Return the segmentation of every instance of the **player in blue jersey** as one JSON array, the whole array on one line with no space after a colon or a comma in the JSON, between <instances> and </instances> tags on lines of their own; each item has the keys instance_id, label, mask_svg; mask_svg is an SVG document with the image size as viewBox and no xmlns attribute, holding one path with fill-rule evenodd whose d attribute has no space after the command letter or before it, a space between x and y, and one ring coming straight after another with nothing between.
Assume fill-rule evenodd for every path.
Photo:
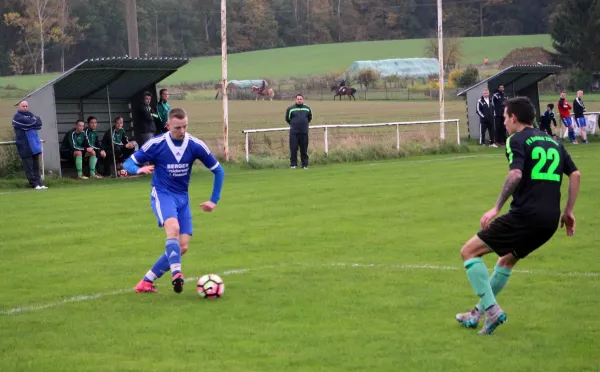
<instances>
[{"instance_id":1,"label":"player in blue jersey","mask_svg":"<svg viewBox=\"0 0 600 372\"><path fill-rule=\"evenodd\" d=\"M212 154L204 142L186 133L188 122L187 113L182 109L176 108L169 111L168 122L169 131L148 141L124 163L124 168L131 174L153 174L150 200L152 209L158 221L158 226L166 230L166 252L162 254L136 287L136 292L157 292L153 282L170 270L172 274L172 285L176 293L182 293L184 278L181 267L181 257L188 249L190 239L193 232L191 211L189 201L188 189L193 162L198 158L214 175L214 183L211 199L199 205L204 211L211 212L219 201L224 177L224 170ZM155 165L138 166L151 161Z\"/></svg>"}]
</instances>

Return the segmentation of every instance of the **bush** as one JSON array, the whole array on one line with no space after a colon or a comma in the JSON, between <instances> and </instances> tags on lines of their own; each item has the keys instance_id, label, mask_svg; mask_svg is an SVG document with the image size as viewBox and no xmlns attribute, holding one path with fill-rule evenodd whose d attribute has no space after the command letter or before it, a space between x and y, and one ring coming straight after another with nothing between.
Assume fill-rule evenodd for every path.
<instances>
[{"instance_id":1,"label":"bush","mask_svg":"<svg viewBox=\"0 0 600 372\"><path fill-rule=\"evenodd\" d=\"M17 149L15 145L8 145L6 146L0 146L0 178L4 178L14 176L22 173L22 164ZM14 142L14 134L12 134L9 140Z\"/></svg>"},{"instance_id":2,"label":"bush","mask_svg":"<svg viewBox=\"0 0 600 372\"><path fill-rule=\"evenodd\" d=\"M463 87L469 87L475 84L479 81L479 72L477 68L473 66L469 66L460 74L460 78L458 80L458 86Z\"/></svg>"}]
</instances>

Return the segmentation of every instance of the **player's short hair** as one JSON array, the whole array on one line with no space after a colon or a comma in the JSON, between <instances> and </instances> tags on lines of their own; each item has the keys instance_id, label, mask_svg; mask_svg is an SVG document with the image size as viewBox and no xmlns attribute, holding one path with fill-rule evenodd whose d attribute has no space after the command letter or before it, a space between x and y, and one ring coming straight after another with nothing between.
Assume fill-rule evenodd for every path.
<instances>
[{"instance_id":1,"label":"player's short hair","mask_svg":"<svg viewBox=\"0 0 600 372\"><path fill-rule=\"evenodd\" d=\"M553 110L555 106L554 105L553 103L549 103L547 107L551 109L549 110Z\"/></svg>"},{"instance_id":2,"label":"player's short hair","mask_svg":"<svg viewBox=\"0 0 600 372\"><path fill-rule=\"evenodd\" d=\"M169 91L165 88L161 89L160 88L159 94L161 97L163 93L167 91Z\"/></svg>"},{"instance_id":3,"label":"player's short hair","mask_svg":"<svg viewBox=\"0 0 600 372\"><path fill-rule=\"evenodd\" d=\"M168 114L168 119L170 120L174 118L177 119L182 120L186 118L187 116L187 114L184 109L180 108L174 108L170 110Z\"/></svg>"},{"instance_id":4,"label":"player's short hair","mask_svg":"<svg viewBox=\"0 0 600 372\"><path fill-rule=\"evenodd\" d=\"M300 97L304 98L304 96L302 94L298 93L297 95L296 93L296 98Z\"/></svg>"},{"instance_id":5,"label":"player's short hair","mask_svg":"<svg viewBox=\"0 0 600 372\"><path fill-rule=\"evenodd\" d=\"M516 97L506 101L505 106L507 111L507 115L510 116L515 115L518 121L532 126L535 118L535 109L531 101L528 97Z\"/></svg>"},{"instance_id":6,"label":"player's short hair","mask_svg":"<svg viewBox=\"0 0 600 372\"><path fill-rule=\"evenodd\" d=\"M77 120L76 120L75 124L78 125L80 123L86 124L85 123L83 119L79 119Z\"/></svg>"},{"instance_id":7,"label":"player's short hair","mask_svg":"<svg viewBox=\"0 0 600 372\"><path fill-rule=\"evenodd\" d=\"M116 122L120 119L124 119L123 118L122 116L118 116L114 119L114 123L118 123Z\"/></svg>"},{"instance_id":8,"label":"player's short hair","mask_svg":"<svg viewBox=\"0 0 600 372\"><path fill-rule=\"evenodd\" d=\"M87 121L88 125L91 121L92 120L96 119L97 121L97 118L93 116L89 116L87 119Z\"/></svg>"},{"instance_id":9,"label":"player's short hair","mask_svg":"<svg viewBox=\"0 0 600 372\"><path fill-rule=\"evenodd\" d=\"M145 91L143 94L144 97L152 97L151 93L149 91Z\"/></svg>"}]
</instances>

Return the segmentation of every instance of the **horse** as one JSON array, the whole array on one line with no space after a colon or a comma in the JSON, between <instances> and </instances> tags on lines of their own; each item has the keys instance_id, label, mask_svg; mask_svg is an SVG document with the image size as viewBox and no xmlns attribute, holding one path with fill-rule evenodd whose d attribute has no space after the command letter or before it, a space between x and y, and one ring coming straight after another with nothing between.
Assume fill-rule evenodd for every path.
<instances>
[{"instance_id":1,"label":"horse","mask_svg":"<svg viewBox=\"0 0 600 372\"><path fill-rule=\"evenodd\" d=\"M353 97L355 101L356 99L354 95L357 91L356 89L348 86L343 87L333 86L332 85L331 90L331 91L336 93L333 98L335 100L337 96L340 96L340 101L342 100L342 96L344 95L349 96L350 101ZM342 88L344 88L342 93L341 91L341 87Z\"/></svg>"},{"instance_id":2,"label":"horse","mask_svg":"<svg viewBox=\"0 0 600 372\"><path fill-rule=\"evenodd\" d=\"M263 96L263 101L265 96L268 96L270 99L272 101L275 94L272 88L266 88L261 92L260 93L260 88L257 86L252 86L251 90L255 93L255 100L258 100L259 95L262 96Z\"/></svg>"}]
</instances>

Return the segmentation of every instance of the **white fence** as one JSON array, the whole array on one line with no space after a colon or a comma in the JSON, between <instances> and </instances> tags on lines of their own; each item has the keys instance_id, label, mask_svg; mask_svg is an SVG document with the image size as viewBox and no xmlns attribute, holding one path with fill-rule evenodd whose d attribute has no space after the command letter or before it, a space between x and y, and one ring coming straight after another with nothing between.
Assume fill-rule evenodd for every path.
<instances>
[{"instance_id":1,"label":"white fence","mask_svg":"<svg viewBox=\"0 0 600 372\"><path fill-rule=\"evenodd\" d=\"M375 123L373 124L344 124L322 125L310 126L310 130L320 129L324 129L324 142L325 154L327 157L329 148L328 139L328 129L341 128L355 128L378 127L396 126L396 147L399 152L400 148L400 126L436 124L455 123L456 125L457 139L457 144L460 144L460 119L448 119L446 120L419 121L407 122ZM245 156L247 163L249 160L249 133L255 133L274 132L289 131L290 127L284 127L280 128L252 129L242 131L245 135Z\"/></svg>"},{"instance_id":2,"label":"white fence","mask_svg":"<svg viewBox=\"0 0 600 372\"><path fill-rule=\"evenodd\" d=\"M42 152L40 157L41 159L41 179L44 180L45 178L44 160L43 149L43 145L46 141L45 140L41 140L42 146ZM14 141L7 141L3 142L0 142L0 146L16 145L16 142Z\"/></svg>"}]
</instances>

